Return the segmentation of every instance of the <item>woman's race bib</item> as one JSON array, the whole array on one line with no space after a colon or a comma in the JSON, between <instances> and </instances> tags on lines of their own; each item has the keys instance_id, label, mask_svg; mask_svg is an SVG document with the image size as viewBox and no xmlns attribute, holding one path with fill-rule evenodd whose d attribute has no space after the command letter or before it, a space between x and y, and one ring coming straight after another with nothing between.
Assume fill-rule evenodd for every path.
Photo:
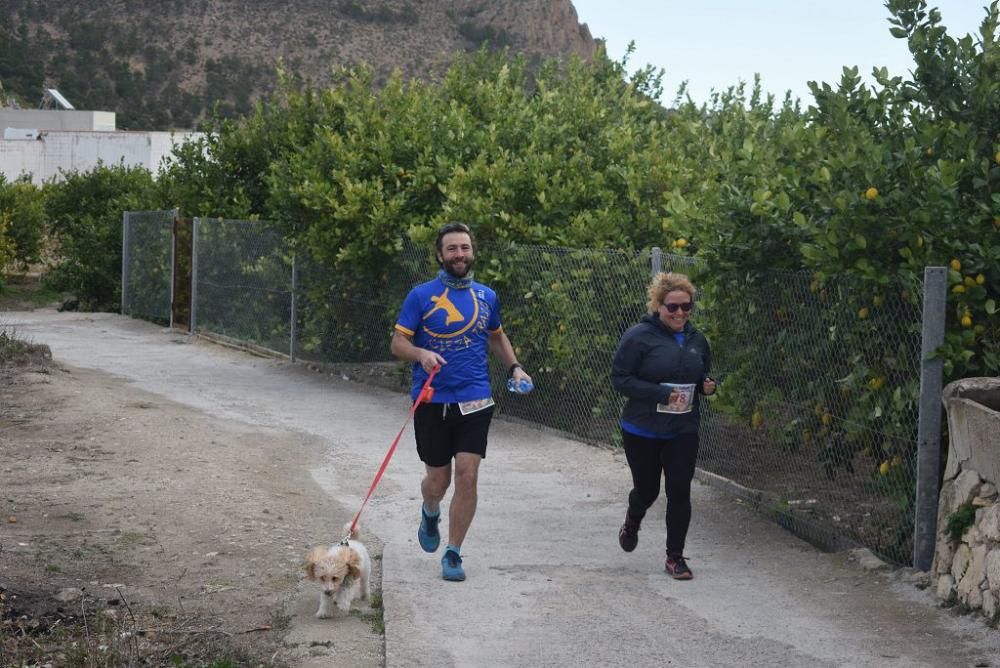
<instances>
[{"instance_id":1,"label":"woman's race bib","mask_svg":"<svg viewBox=\"0 0 1000 668\"><path fill-rule=\"evenodd\" d=\"M661 383L662 386L670 388L670 395L667 403L658 403L655 410L659 413L680 414L692 412L693 402L696 384L683 384Z\"/></svg>"}]
</instances>

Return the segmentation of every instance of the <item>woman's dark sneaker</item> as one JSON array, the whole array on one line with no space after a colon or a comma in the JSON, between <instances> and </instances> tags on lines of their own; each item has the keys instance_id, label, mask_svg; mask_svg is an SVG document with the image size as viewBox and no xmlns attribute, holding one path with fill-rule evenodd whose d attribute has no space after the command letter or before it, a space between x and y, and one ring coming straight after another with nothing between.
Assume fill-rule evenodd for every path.
<instances>
[{"instance_id":1,"label":"woman's dark sneaker","mask_svg":"<svg viewBox=\"0 0 1000 668\"><path fill-rule=\"evenodd\" d=\"M668 555L665 564L665 571L673 578L679 580L689 580L693 578L693 574L690 568L687 566L685 557L678 555Z\"/></svg>"},{"instance_id":2,"label":"woman's dark sneaker","mask_svg":"<svg viewBox=\"0 0 1000 668\"><path fill-rule=\"evenodd\" d=\"M635 520L627 512L625 520L619 531L619 543L622 549L627 552L631 552L635 550L638 542L638 532L640 528L641 520Z\"/></svg>"}]
</instances>

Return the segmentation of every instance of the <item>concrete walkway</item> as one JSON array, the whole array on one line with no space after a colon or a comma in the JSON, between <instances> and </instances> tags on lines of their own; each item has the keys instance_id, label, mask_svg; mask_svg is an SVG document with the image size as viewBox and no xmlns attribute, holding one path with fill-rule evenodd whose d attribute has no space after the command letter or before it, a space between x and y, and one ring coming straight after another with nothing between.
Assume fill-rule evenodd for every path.
<instances>
[{"instance_id":1,"label":"concrete walkway","mask_svg":"<svg viewBox=\"0 0 1000 668\"><path fill-rule=\"evenodd\" d=\"M495 421L487 458L481 470L479 511L462 551L469 580L461 584L440 581L439 556L423 554L415 542L422 468L415 455L410 429L364 517L365 528L383 543L383 590L386 630L386 664L391 668L426 666L488 667L595 666L928 666L1000 666L1000 632L989 629L980 617L960 617L936 607L930 592L920 591L899 576L867 573L842 555L823 554L713 488L695 483L693 521L686 552L697 578L689 582L672 581L663 574L663 500L650 513L635 553L623 554L616 541L630 479L622 456L517 424ZM35 342L48 344L59 362L113 373L142 389L220 417L313 433L329 442L329 458L313 472L317 480L343 507L356 509L386 449L407 416L407 397L319 375L300 366L241 354L114 314L0 313L0 324Z\"/></svg>"}]
</instances>

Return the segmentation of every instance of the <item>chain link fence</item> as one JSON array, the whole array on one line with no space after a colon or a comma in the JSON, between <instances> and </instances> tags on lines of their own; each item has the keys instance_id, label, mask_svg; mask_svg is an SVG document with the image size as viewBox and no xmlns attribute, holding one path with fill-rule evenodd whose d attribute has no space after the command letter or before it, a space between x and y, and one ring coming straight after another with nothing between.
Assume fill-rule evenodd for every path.
<instances>
[{"instance_id":1,"label":"chain link fence","mask_svg":"<svg viewBox=\"0 0 1000 668\"><path fill-rule=\"evenodd\" d=\"M294 356L292 306L294 290L294 265L292 256L279 230L263 222L225 219L194 218L191 332L209 333L237 342L246 343Z\"/></svg>"},{"instance_id":2,"label":"chain link fence","mask_svg":"<svg viewBox=\"0 0 1000 668\"><path fill-rule=\"evenodd\" d=\"M721 382L716 396L704 399L700 475L727 485L806 539L827 547L862 544L893 563L908 564L912 559L921 339L921 282L875 287L839 276L820 284L807 273L772 272L720 278L693 258L631 251L483 245L477 254L477 276L498 292L504 324L520 360L535 380L536 391L525 397L506 392L506 372L493 360L494 397L500 414L557 429L583 441L607 447L620 445L618 419L624 400L610 387L610 364L620 336L646 312L646 287L655 269L688 273L700 290L691 322L704 331L713 347L713 375ZM192 329L258 345L299 359L349 370L352 376L401 389L409 387L409 368L393 359L388 349L398 309L411 286L432 278L437 270L432 249L407 243L378 276L364 276L304 257L295 259L276 230L261 222L196 219Z\"/></svg>"},{"instance_id":3,"label":"chain link fence","mask_svg":"<svg viewBox=\"0 0 1000 668\"><path fill-rule=\"evenodd\" d=\"M178 212L165 211L125 212L123 218L122 301L121 310L123 314L150 320L162 324L170 324L171 318L174 257L173 226Z\"/></svg>"},{"instance_id":4,"label":"chain link fence","mask_svg":"<svg viewBox=\"0 0 1000 668\"><path fill-rule=\"evenodd\" d=\"M835 548L860 543L893 563L910 563L913 551L914 501L921 348L921 283L873 287L842 276L820 284L807 273L769 272L707 283L704 302L695 318L702 322L713 347L715 373L722 382L717 396L706 402L700 467L749 489L766 512L814 543Z\"/></svg>"}]
</instances>

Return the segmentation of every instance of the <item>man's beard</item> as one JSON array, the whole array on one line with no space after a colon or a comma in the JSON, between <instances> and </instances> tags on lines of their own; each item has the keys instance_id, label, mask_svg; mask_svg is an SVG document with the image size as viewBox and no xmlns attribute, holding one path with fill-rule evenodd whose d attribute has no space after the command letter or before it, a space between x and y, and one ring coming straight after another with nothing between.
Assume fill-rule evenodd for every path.
<instances>
[{"instance_id":1,"label":"man's beard","mask_svg":"<svg viewBox=\"0 0 1000 668\"><path fill-rule=\"evenodd\" d=\"M454 266L458 260L453 260L449 262L444 262L444 270L450 275L456 278L465 278L471 271L474 264L474 259L466 258L464 261L464 268L461 274L455 270Z\"/></svg>"}]
</instances>

